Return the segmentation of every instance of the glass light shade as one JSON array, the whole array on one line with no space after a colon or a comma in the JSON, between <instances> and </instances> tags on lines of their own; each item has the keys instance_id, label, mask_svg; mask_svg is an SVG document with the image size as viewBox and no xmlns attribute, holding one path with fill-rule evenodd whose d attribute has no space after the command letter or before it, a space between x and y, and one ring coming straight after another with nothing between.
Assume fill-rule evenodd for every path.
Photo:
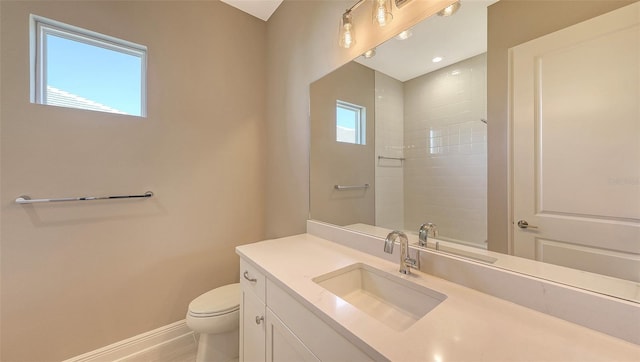
<instances>
[{"instance_id":1,"label":"glass light shade","mask_svg":"<svg viewBox=\"0 0 640 362\"><path fill-rule=\"evenodd\" d=\"M373 22L381 27L382 27L388 24L393 20L392 7L391 0L374 0L373 11Z\"/></svg>"},{"instance_id":2,"label":"glass light shade","mask_svg":"<svg viewBox=\"0 0 640 362\"><path fill-rule=\"evenodd\" d=\"M339 31L339 43L340 47L346 48L350 48L351 46L355 45L356 41L355 34L355 29L352 22L351 13L349 12L345 12L342 17L340 24Z\"/></svg>"}]
</instances>

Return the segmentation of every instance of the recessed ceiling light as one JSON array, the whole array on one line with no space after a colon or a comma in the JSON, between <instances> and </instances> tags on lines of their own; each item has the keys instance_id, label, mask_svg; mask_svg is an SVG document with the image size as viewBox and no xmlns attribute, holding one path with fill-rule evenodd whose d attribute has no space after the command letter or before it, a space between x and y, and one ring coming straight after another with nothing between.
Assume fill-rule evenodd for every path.
<instances>
[{"instance_id":1,"label":"recessed ceiling light","mask_svg":"<svg viewBox=\"0 0 640 362\"><path fill-rule=\"evenodd\" d=\"M372 48L364 53L363 56L364 58L369 59L375 56L376 54L376 48Z\"/></svg>"},{"instance_id":2,"label":"recessed ceiling light","mask_svg":"<svg viewBox=\"0 0 640 362\"><path fill-rule=\"evenodd\" d=\"M459 9L461 5L459 1L457 2L452 4L443 9L437 13L438 16L442 16L445 17L450 16L456 13Z\"/></svg>"},{"instance_id":3,"label":"recessed ceiling light","mask_svg":"<svg viewBox=\"0 0 640 362\"><path fill-rule=\"evenodd\" d=\"M399 40L405 40L412 36L412 34L413 34L411 29L407 29L398 34L395 38Z\"/></svg>"},{"instance_id":4,"label":"recessed ceiling light","mask_svg":"<svg viewBox=\"0 0 640 362\"><path fill-rule=\"evenodd\" d=\"M443 60L443 58L438 56L436 58L435 56L432 60L432 62L437 63Z\"/></svg>"}]
</instances>

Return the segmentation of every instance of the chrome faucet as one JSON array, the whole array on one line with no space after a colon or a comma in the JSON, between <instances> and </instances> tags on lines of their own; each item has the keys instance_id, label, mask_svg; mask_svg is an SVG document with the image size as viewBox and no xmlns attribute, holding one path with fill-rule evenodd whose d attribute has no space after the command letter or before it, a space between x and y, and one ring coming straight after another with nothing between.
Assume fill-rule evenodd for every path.
<instances>
[{"instance_id":1,"label":"chrome faucet","mask_svg":"<svg viewBox=\"0 0 640 362\"><path fill-rule=\"evenodd\" d=\"M427 243L428 237L435 238L438 236L438 232L437 227L435 224L431 223L425 223L420 226L418 233L419 235L419 246L426 247L427 247Z\"/></svg>"},{"instance_id":2,"label":"chrome faucet","mask_svg":"<svg viewBox=\"0 0 640 362\"><path fill-rule=\"evenodd\" d=\"M396 239L400 238L400 245L401 249L400 256L400 267L399 272L405 274L410 274L410 267L418 268L417 260L409 257L409 252L408 239L405 233L398 231L393 231L388 234L385 240L384 252L391 254L393 253L394 245Z\"/></svg>"}]
</instances>

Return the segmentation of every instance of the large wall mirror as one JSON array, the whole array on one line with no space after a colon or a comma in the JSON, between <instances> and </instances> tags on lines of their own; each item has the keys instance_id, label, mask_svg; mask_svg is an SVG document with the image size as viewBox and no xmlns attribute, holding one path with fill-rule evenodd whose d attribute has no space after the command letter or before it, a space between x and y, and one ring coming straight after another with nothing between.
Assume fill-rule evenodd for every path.
<instances>
[{"instance_id":1,"label":"large wall mirror","mask_svg":"<svg viewBox=\"0 0 640 362\"><path fill-rule=\"evenodd\" d=\"M509 50L509 96L510 188L511 229L509 253L489 252L492 241L487 238L487 160L487 129L492 126L486 107L493 95L487 93L487 44L488 8L497 0L466 1L452 17L433 16L311 84L310 218L383 238L390 230L403 230L415 239L422 223L435 223L438 233L426 246L482 262L640 303L640 109L640 3L623 6L593 18L515 46Z\"/></svg>"}]
</instances>

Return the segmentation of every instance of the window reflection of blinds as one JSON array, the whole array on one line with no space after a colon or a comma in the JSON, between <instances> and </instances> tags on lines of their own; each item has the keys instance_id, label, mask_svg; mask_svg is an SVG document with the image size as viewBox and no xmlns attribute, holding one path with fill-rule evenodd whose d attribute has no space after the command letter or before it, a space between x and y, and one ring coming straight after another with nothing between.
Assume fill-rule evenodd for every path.
<instances>
[{"instance_id":1,"label":"window reflection of blinds","mask_svg":"<svg viewBox=\"0 0 640 362\"><path fill-rule=\"evenodd\" d=\"M336 102L336 141L340 142L365 145L366 143L366 111L365 107L338 100Z\"/></svg>"},{"instance_id":2,"label":"window reflection of blinds","mask_svg":"<svg viewBox=\"0 0 640 362\"><path fill-rule=\"evenodd\" d=\"M46 95L47 105L60 106L65 107L76 108L99 111L122 114L127 114L127 113L88 99L82 97L48 85L47 84Z\"/></svg>"}]
</instances>

